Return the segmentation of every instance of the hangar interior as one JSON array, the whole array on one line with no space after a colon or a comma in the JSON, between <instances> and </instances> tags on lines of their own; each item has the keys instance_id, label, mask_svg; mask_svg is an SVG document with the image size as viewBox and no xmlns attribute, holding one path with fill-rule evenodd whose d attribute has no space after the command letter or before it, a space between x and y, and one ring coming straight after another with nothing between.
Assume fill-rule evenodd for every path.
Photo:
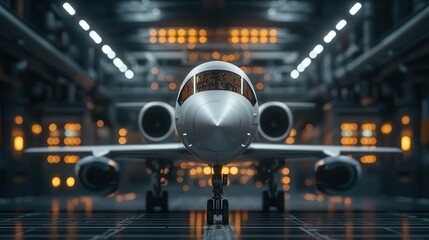
<instances>
[{"instance_id":1,"label":"hangar interior","mask_svg":"<svg viewBox=\"0 0 429 240\"><path fill-rule=\"evenodd\" d=\"M0 238L142 238L146 237L179 238L222 238L239 239L267 237L278 238L334 238L347 239L371 237L412 238L428 238L429 202L429 0L346 1L286 0L265 1L235 0L124 0L60 1L0 0ZM29 157L24 150L35 147L74 147L90 145L129 145L180 141L176 132L159 141L150 137L175 120L156 112L147 115L160 120L142 132L141 108L154 100L175 106L182 81L195 66L208 61L224 61L238 66L250 79L260 104L277 101L287 104L293 116L292 128L284 138L268 138L258 133L254 141L290 145L338 145L346 147L395 147L402 150L401 154L379 155L371 153L355 157L362 169L362 177L353 191L337 196L327 196L315 190L315 159L291 159L283 158L236 161L221 169L229 178L224 194L230 201L229 225L206 225L205 203L211 192L211 166L191 159L117 161L120 168L119 194L106 196L94 196L80 186L74 173L75 165L85 156L77 154L43 154ZM284 208L277 212L262 206L261 199L274 185L282 194ZM148 191L167 190L166 205L147 212ZM277 137L283 131L271 125L272 134Z\"/></svg>"}]
</instances>

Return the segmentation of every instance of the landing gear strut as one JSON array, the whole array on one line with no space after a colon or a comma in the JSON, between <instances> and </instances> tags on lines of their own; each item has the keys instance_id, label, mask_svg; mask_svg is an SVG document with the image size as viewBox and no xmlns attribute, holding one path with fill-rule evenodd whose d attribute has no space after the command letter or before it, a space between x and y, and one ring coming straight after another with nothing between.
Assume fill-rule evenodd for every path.
<instances>
[{"instance_id":1,"label":"landing gear strut","mask_svg":"<svg viewBox=\"0 0 429 240\"><path fill-rule=\"evenodd\" d=\"M153 191L147 191L146 198L146 212L154 212L155 208L156 207L160 207L162 212L168 212L169 207L168 206L168 192L166 191L162 191L162 186L164 183L162 176L163 172L163 168L162 168L158 167L152 167L152 168L154 172L153 174L154 178Z\"/></svg>"},{"instance_id":2,"label":"landing gear strut","mask_svg":"<svg viewBox=\"0 0 429 240\"><path fill-rule=\"evenodd\" d=\"M275 173L279 168L278 162L274 161L264 166L262 166L262 169L265 174L265 181L268 185L268 192L267 190L263 191L262 198L262 208L263 212L269 212L271 207L275 208L277 212L281 213L284 211L285 197L284 192L282 191L277 191L277 185L275 181Z\"/></svg>"},{"instance_id":3,"label":"landing gear strut","mask_svg":"<svg viewBox=\"0 0 429 240\"><path fill-rule=\"evenodd\" d=\"M212 187L213 197L207 201L207 224L214 224L214 216L222 215L222 224L225 225L229 224L229 204L227 199L223 199L223 187L227 185L227 175L222 175L222 165L213 165L212 183Z\"/></svg>"}]
</instances>

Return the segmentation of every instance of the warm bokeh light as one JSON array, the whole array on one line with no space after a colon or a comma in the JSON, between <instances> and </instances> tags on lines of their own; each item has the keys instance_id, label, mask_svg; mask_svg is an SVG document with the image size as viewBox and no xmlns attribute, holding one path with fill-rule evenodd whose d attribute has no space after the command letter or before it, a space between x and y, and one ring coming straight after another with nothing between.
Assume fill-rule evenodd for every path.
<instances>
[{"instance_id":1,"label":"warm bokeh light","mask_svg":"<svg viewBox=\"0 0 429 240\"><path fill-rule=\"evenodd\" d=\"M256 85L256 89L260 91L264 89L264 84L262 82L258 82Z\"/></svg>"},{"instance_id":2,"label":"warm bokeh light","mask_svg":"<svg viewBox=\"0 0 429 240\"><path fill-rule=\"evenodd\" d=\"M118 132L120 136L126 136L127 134L127 130L125 128L121 128L121 130L120 128Z\"/></svg>"},{"instance_id":3,"label":"warm bokeh light","mask_svg":"<svg viewBox=\"0 0 429 240\"><path fill-rule=\"evenodd\" d=\"M103 120L99 120L95 123L98 125L96 126L100 128L104 127L104 121Z\"/></svg>"},{"instance_id":4,"label":"warm bokeh light","mask_svg":"<svg viewBox=\"0 0 429 240\"><path fill-rule=\"evenodd\" d=\"M282 178L282 183L285 184L289 184L291 180L290 177L285 176L285 177Z\"/></svg>"},{"instance_id":5,"label":"warm bokeh light","mask_svg":"<svg viewBox=\"0 0 429 240\"><path fill-rule=\"evenodd\" d=\"M212 172L211 167L204 167L203 172L205 175L210 175Z\"/></svg>"},{"instance_id":6,"label":"warm bokeh light","mask_svg":"<svg viewBox=\"0 0 429 240\"><path fill-rule=\"evenodd\" d=\"M168 85L169 89L171 90L175 90L177 88L177 84L174 82L170 82Z\"/></svg>"},{"instance_id":7,"label":"warm bokeh light","mask_svg":"<svg viewBox=\"0 0 429 240\"><path fill-rule=\"evenodd\" d=\"M16 116L14 120L17 125L21 125L23 122L23 117L18 115L19 116Z\"/></svg>"},{"instance_id":8,"label":"warm bokeh light","mask_svg":"<svg viewBox=\"0 0 429 240\"><path fill-rule=\"evenodd\" d=\"M392 125L390 123L386 123L382 125L381 128L381 132L384 134L390 134L392 131Z\"/></svg>"},{"instance_id":9,"label":"warm bokeh light","mask_svg":"<svg viewBox=\"0 0 429 240\"><path fill-rule=\"evenodd\" d=\"M283 175L288 175L290 173L290 169L286 167L284 168L283 168L281 172L282 172Z\"/></svg>"},{"instance_id":10,"label":"warm bokeh light","mask_svg":"<svg viewBox=\"0 0 429 240\"><path fill-rule=\"evenodd\" d=\"M51 125L50 123L48 127L49 131L53 132L57 130L57 125L55 123L51 123Z\"/></svg>"},{"instance_id":11,"label":"warm bokeh light","mask_svg":"<svg viewBox=\"0 0 429 240\"><path fill-rule=\"evenodd\" d=\"M222 169L222 174L229 174L230 170L229 167L225 167L225 165Z\"/></svg>"},{"instance_id":12,"label":"warm bokeh light","mask_svg":"<svg viewBox=\"0 0 429 240\"><path fill-rule=\"evenodd\" d=\"M287 137L285 141L286 144L293 144L295 141L294 137Z\"/></svg>"},{"instance_id":13,"label":"warm bokeh light","mask_svg":"<svg viewBox=\"0 0 429 240\"><path fill-rule=\"evenodd\" d=\"M58 164L60 161L60 156L56 155L49 155L47 158L47 162L51 164Z\"/></svg>"},{"instance_id":14,"label":"warm bokeh light","mask_svg":"<svg viewBox=\"0 0 429 240\"><path fill-rule=\"evenodd\" d=\"M71 188L72 187L75 185L75 178L73 177L68 177L66 180L66 185Z\"/></svg>"},{"instance_id":15,"label":"warm bokeh light","mask_svg":"<svg viewBox=\"0 0 429 240\"><path fill-rule=\"evenodd\" d=\"M60 178L58 177L53 177L51 181L52 186L56 188L60 186L61 182Z\"/></svg>"},{"instance_id":16,"label":"warm bokeh light","mask_svg":"<svg viewBox=\"0 0 429 240\"><path fill-rule=\"evenodd\" d=\"M190 189L189 185L184 185L182 188L182 189L184 192L188 192Z\"/></svg>"},{"instance_id":17,"label":"warm bokeh light","mask_svg":"<svg viewBox=\"0 0 429 240\"><path fill-rule=\"evenodd\" d=\"M38 135L42 132L42 126L39 124L36 123L32 125L31 129L33 133L33 134Z\"/></svg>"},{"instance_id":18,"label":"warm bokeh light","mask_svg":"<svg viewBox=\"0 0 429 240\"><path fill-rule=\"evenodd\" d=\"M409 136L402 136L401 139L401 149L404 151L409 151L411 148L411 137Z\"/></svg>"},{"instance_id":19,"label":"warm bokeh light","mask_svg":"<svg viewBox=\"0 0 429 240\"><path fill-rule=\"evenodd\" d=\"M237 167L233 166L235 167L231 167L229 171L230 171L230 174L235 175L237 175L239 171Z\"/></svg>"},{"instance_id":20,"label":"warm bokeh light","mask_svg":"<svg viewBox=\"0 0 429 240\"><path fill-rule=\"evenodd\" d=\"M13 144L15 152L16 151L22 151L24 147L24 138L21 136L15 136L13 140Z\"/></svg>"},{"instance_id":21,"label":"warm bokeh light","mask_svg":"<svg viewBox=\"0 0 429 240\"><path fill-rule=\"evenodd\" d=\"M125 144L126 144L127 140L126 137L121 137L118 139L118 143L122 145Z\"/></svg>"},{"instance_id":22,"label":"warm bokeh light","mask_svg":"<svg viewBox=\"0 0 429 240\"><path fill-rule=\"evenodd\" d=\"M360 162L364 164L373 164L375 163L377 159L375 155L365 155L367 156L363 156L360 158Z\"/></svg>"},{"instance_id":23,"label":"warm bokeh light","mask_svg":"<svg viewBox=\"0 0 429 240\"><path fill-rule=\"evenodd\" d=\"M401 120L402 124L407 125L410 123L410 117L406 115L402 117Z\"/></svg>"},{"instance_id":24,"label":"warm bokeh light","mask_svg":"<svg viewBox=\"0 0 429 240\"><path fill-rule=\"evenodd\" d=\"M153 90L157 90L159 88L159 84L155 82L154 81L151 85L151 89Z\"/></svg>"}]
</instances>

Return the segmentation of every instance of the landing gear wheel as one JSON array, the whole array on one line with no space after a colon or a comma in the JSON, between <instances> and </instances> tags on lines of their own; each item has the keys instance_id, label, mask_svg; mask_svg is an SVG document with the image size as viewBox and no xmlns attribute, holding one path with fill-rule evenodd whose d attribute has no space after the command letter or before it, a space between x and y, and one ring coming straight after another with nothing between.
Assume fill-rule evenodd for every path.
<instances>
[{"instance_id":1,"label":"landing gear wheel","mask_svg":"<svg viewBox=\"0 0 429 240\"><path fill-rule=\"evenodd\" d=\"M262 206L263 212L268 212L269 210L269 196L268 191L263 191L262 198Z\"/></svg>"},{"instance_id":2,"label":"landing gear wheel","mask_svg":"<svg viewBox=\"0 0 429 240\"><path fill-rule=\"evenodd\" d=\"M278 191L277 196L276 202L277 204L277 212L281 213L284 212L285 195L283 191Z\"/></svg>"},{"instance_id":3,"label":"landing gear wheel","mask_svg":"<svg viewBox=\"0 0 429 240\"><path fill-rule=\"evenodd\" d=\"M161 197L161 206L162 212L168 212L169 208L168 201L168 193L167 191L163 191Z\"/></svg>"},{"instance_id":4,"label":"landing gear wheel","mask_svg":"<svg viewBox=\"0 0 429 240\"><path fill-rule=\"evenodd\" d=\"M213 203L213 199L209 199L207 202L207 224L212 225L214 221L214 214Z\"/></svg>"},{"instance_id":5,"label":"landing gear wheel","mask_svg":"<svg viewBox=\"0 0 429 240\"><path fill-rule=\"evenodd\" d=\"M148 212L149 213L154 211L154 198L153 193L152 191L148 191L146 195L146 212Z\"/></svg>"},{"instance_id":6,"label":"landing gear wheel","mask_svg":"<svg viewBox=\"0 0 429 240\"><path fill-rule=\"evenodd\" d=\"M229 223L229 205L228 200L224 199L222 201L222 224L224 225L228 225Z\"/></svg>"}]
</instances>

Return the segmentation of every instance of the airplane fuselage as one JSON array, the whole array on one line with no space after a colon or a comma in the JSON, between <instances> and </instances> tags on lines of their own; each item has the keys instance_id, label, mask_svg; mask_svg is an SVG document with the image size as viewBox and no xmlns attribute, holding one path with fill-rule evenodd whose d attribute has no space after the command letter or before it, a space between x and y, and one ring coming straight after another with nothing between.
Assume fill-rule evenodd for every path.
<instances>
[{"instance_id":1,"label":"airplane fuselage","mask_svg":"<svg viewBox=\"0 0 429 240\"><path fill-rule=\"evenodd\" d=\"M191 71L185 78L180 89L176 103L175 114L176 128L180 138L185 147L198 159L211 165L223 165L232 161L245 151L252 142L256 133L258 126L258 102L252 85L246 74L239 68L234 65L225 62L213 61L198 66Z\"/></svg>"}]
</instances>

